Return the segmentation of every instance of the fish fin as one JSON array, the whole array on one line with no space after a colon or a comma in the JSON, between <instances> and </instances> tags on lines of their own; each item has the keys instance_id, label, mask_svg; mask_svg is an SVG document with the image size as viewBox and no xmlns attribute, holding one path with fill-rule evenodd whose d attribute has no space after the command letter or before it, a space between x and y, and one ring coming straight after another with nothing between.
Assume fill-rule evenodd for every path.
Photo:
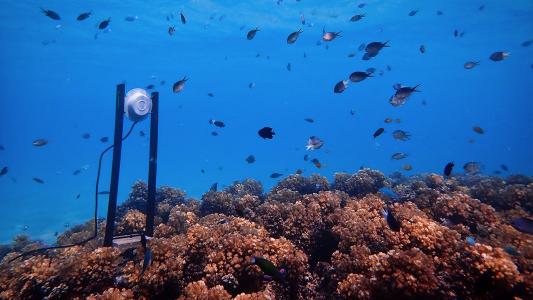
<instances>
[{"instance_id":1,"label":"fish fin","mask_svg":"<svg viewBox=\"0 0 533 300\"><path fill-rule=\"evenodd\" d=\"M391 47L387 44L391 41L389 40L387 40L387 41L383 43L383 47Z\"/></svg>"},{"instance_id":2,"label":"fish fin","mask_svg":"<svg viewBox=\"0 0 533 300\"><path fill-rule=\"evenodd\" d=\"M421 85L419 84L417 85L413 88L414 93L415 92L420 92L420 91L416 89Z\"/></svg>"}]
</instances>

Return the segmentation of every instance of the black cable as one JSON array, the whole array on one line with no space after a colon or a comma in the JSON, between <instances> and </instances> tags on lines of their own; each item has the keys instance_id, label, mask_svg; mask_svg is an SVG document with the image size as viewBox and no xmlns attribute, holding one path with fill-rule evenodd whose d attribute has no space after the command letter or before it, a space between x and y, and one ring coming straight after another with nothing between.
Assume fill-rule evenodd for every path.
<instances>
[{"instance_id":1,"label":"black cable","mask_svg":"<svg viewBox=\"0 0 533 300\"><path fill-rule=\"evenodd\" d=\"M107 148L100 154L97 173L95 188L95 199L94 222L94 232L93 236L82 241L66 245L53 246L36 249L24 252L15 257L7 262L10 263L15 260L22 257L49 250L56 249L60 249L72 247L81 245L87 243L87 242L96 238L98 233L98 221L97 217L98 211L98 203L99 183L101 168L102 160L105 153L114 147L114 144ZM134 127L138 123L136 120L131 126L129 130L126 135L122 138L122 142L130 135Z\"/></svg>"}]
</instances>

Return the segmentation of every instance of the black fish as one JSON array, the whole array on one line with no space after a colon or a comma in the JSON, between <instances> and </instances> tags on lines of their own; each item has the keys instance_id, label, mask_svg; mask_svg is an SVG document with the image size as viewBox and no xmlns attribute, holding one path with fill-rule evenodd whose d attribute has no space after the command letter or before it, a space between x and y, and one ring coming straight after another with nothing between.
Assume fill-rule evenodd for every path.
<instances>
[{"instance_id":1,"label":"black fish","mask_svg":"<svg viewBox=\"0 0 533 300\"><path fill-rule=\"evenodd\" d=\"M85 139L89 139L91 137L90 133L84 133L83 135L82 133L82 138Z\"/></svg>"},{"instance_id":2,"label":"black fish","mask_svg":"<svg viewBox=\"0 0 533 300\"><path fill-rule=\"evenodd\" d=\"M447 164L446 165L444 169L444 175L446 176L450 176L453 168L454 166L454 162L450 162Z\"/></svg>"},{"instance_id":3,"label":"black fish","mask_svg":"<svg viewBox=\"0 0 533 300\"><path fill-rule=\"evenodd\" d=\"M180 80L175 83L174 83L173 87L173 91L174 93L178 93L182 91L188 78L185 76L184 78Z\"/></svg>"},{"instance_id":4,"label":"black fish","mask_svg":"<svg viewBox=\"0 0 533 300\"><path fill-rule=\"evenodd\" d=\"M216 182L212 184L209 190L211 192L217 192L218 184L217 182Z\"/></svg>"},{"instance_id":5,"label":"black fish","mask_svg":"<svg viewBox=\"0 0 533 300\"><path fill-rule=\"evenodd\" d=\"M456 38L459 34L458 30L454 30L454 35Z\"/></svg>"},{"instance_id":6,"label":"black fish","mask_svg":"<svg viewBox=\"0 0 533 300\"><path fill-rule=\"evenodd\" d=\"M38 140L34 140L32 143L33 146L40 147L45 145L49 142L45 139L36 139Z\"/></svg>"},{"instance_id":7,"label":"black fish","mask_svg":"<svg viewBox=\"0 0 533 300\"><path fill-rule=\"evenodd\" d=\"M373 137L375 138L379 136L385 131L384 128L379 128L374 132Z\"/></svg>"},{"instance_id":8,"label":"black fish","mask_svg":"<svg viewBox=\"0 0 533 300\"><path fill-rule=\"evenodd\" d=\"M251 164L255 162L255 160L256 160L254 155L250 155L245 159L247 163Z\"/></svg>"},{"instance_id":9,"label":"black fish","mask_svg":"<svg viewBox=\"0 0 533 300\"><path fill-rule=\"evenodd\" d=\"M355 15L350 18L351 23L352 22L355 22L361 20L364 16L365 18L365 14L357 14L359 15Z\"/></svg>"},{"instance_id":10,"label":"black fish","mask_svg":"<svg viewBox=\"0 0 533 300\"><path fill-rule=\"evenodd\" d=\"M74 177L75 175L79 175L81 173L81 169L78 169L74 171L73 173Z\"/></svg>"},{"instance_id":11,"label":"black fish","mask_svg":"<svg viewBox=\"0 0 533 300\"><path fill-rule=\"evenodd\" d=\"M100 141L103 143L105 143L109 141L109 138L107 137L104 137L100 138Z\"/></svg>"},{"instance_id":12,"label":"black fish","mask_svg":"<svg viewBox=\"0 0 533 300\"><path fill-rule=\"evenodd\" d=\"M102 30L108 27L109 23L111 22L111 18L108 19L103 21L99 24L98 28L101 30Z\"/></svg>"},{"instance_id":13,"label":"black fish","mask_svg":"<svg viewBox=\"0 0 533 300\"><path fill-rule=\"evenodd\" d=\"M255 36L258 31L260 31L260 29L258 28L257 28L250 30L247 34L247 38L248 40L252 40Z\"/></svg>"},{"instance_id":14,"label":"black fish","mask_svg":"<svg viewBox=\"0 0 533 300\"><path fill-rule=\"evenodd\" d=\"M283 174L278 173L274 172L276 173L272 173L270 176L270 178L274 178L273 179L281 177Z\"/></svg>"},{"instance_id":15,"label":"black fish","mask_svg":"<svg viewBox=\"0 0 533 300\"><path fill-rule=\"evenodd\" d=\"M42 11L45 15L54 20L60 20L60 16L55 12L51 10L46 10L42 8L41 9Z\"/></svg>"},{"instance_id":16,"label":"black fish","mask_svg":"<svg viewBox=\"0 0 533 300\"><path fill-rule=\"evenodd\" d=\"M305 160L303 161L308 161L309 157L308 154L305 154L303 158Z\"/></svg>"},{"instance_id":17,"label":"black fish","mask_svg":"<svg viewBox=\"0 0 533 300\"><path fill-rule=\"evenodd\" d=\"M217 132L213 131L211 133L212 136L218 136L219 134Z\"/></svg>"},{"instance_id":18,"label":"black fish","mask_svg":"<svg viewBox=\"0 0 533 300\"><path fill-rule=\"evenodd\" d=\"M1 169L0 174L0 176L2 176L8 173L8 168L9 167L5 166Z\"/></svg>"},{"instance_id":19,"label":"black fish","mask_svg":"<svg viewBox=\"0 0 533 300\"><path fill-rule=\"evenodd\" d=\"M314 123L314 119L310 118L306 118L304 119L306 122L313 123Z\"/></svg>"},{"instance_id":20,"label":"black fish","mask_svg":"<svg viewBox=\"0 0 533 300\"><path fill-rule=\"evenodd\" d=\"M151 85L146 86L146 89L150 90L155 88L155 85L153 84L149 84Z\"/></svg>"},{"instance_id":21,"label":"black fish","mask_svg":"<svg viewBox=\"0 0 533 300\"><path fill-rule=\"evenodd\" d=\"M2 145L0 145L0 151L6 150L4 149L6 148Z\"/></svg>"},{"instance_id":22,"label":"black fish","mask_svg":"<svg viewBox=\"0 0 533 300\"><path fill-rule=\"evenodd\" d=\"M508 171L508 167L506 165L502 164L500 166L502 170L507 172Z\"/></svg>"},{"instance_id":23,"label":"black fish","mask_svg":"<svg viewBox=\"0 0 533 300\"><path fill-rule=\"evenodd\" d=\"M79 199L81 195L82 194L78 194L76 197L76 199Z\"/></svg>"},{"instance_id":24,"label":"black fish","mask_svg":"<svg viewBox=\"0 0 533 300\"><path fill-rule=\"evenodd\" d=\"M36 182L42 184L44 184L44 181L42 179L38 178L31 178Z\"/></svg>"},{"instance_id":25,"label":"black fish","mask_svg":"<svg viewBox=\"0 0 533 300\"><path fill-rule=\"evenodd\" d=\"M421 45L419 49L419 50L423 55L425 53L426 49L424 45Z\"/></svg>"},{"instance_id":26,"label":"black fish","mask_svg":"<svg viewBox=\"0 0 533 300\"><path fill-rule=\"evenodd\" d=\"M78 21L81 21L87 19L91 14L91 12L83 12L85 13L81 13L77 18Z\"/></svg>"},{"instance_id":27,"label":"black fish","mask_svg":"<svg viewBox=\"0 0 533 300\"><path fill-rule=\"evenodd\" d=\"M186 22L186 18L183 13L180 13L181 22L184 24L186 24L187 20Z\"/></svg>"},{"instance_id":28,"label":"black fish","mask_svg":"<svg viewBox=\"0 0 533 300\"><path fill-rule=\"evenodd\" d=\"M493 61L501 61L505 59L509 56L510 53L509 52L497 51L499 52L494 52L489 58Z\"/></svg>"},{"instance_id":29,"label":"black fish","mask_svg":"<svg viewBox=\"0 0 533 300\"><path fill-rule=\"evenodd\" d=\"M400 223L394 215L390 209L386 209L388 210L383 210L382 213L385 218L390 229L394 231L399 231L401 226L400 227Z\"/></svg>"},{"instance_id":30,"label":"black fish","mask_svg":"<svg viewBox=\"0 0 533 300\"><path fill-rule=\"evenodd\" d=\"M444 13L443 12L439 10L439 11L436 12L437 15L443 15Z\"/></svg>"},{"instance_id":31,"label":"black fish","mask_svg":"<svg viewBox=\"0 0 533 300\"><path fill-rule=\"evenodd\" d=\"M517 217L519 218L515 218L511 221L511 225L517 230L524 233L533 234L533 219L528 218L524 217Z\"/></svg>"},{"instance_id":32,"label":"black fish","mask_svg":"<svg viewBox=\"0 0 533 300\"><path fill-rule=\"evenodd\" d=\"M139 131L139 136L144 137L145 135L144 131L140 130L142 131Z\"/></svg>"},{"instance_id":33,"label":"black fish","mask_svg":"<svg viewBox=\"0 0 533 300\"><path fill-rule=\"evenodd\" d=\"M364 80L369 77L374 77L370 74L372 74L372 72L361 72L358 71L351 73L349 79L353 82L360 82Z\"/></svg>"},{"instance_id":34,"label":"black fish","mask_svg":"<svg viewBox=\"0 0 533 300\"><path fill-rule=\"evenodd\" d=\"M463 168L468 175L474 175L480 173L481 169L481 164L477 162L468 162L464 164Z\"/></svg>"},{"instance_id":35,"label":"black fish","mask_svg":"<svg viewBox=\"0 0 533 300\"><path fill-rule=\"evenodd\" d=\"M207 94L209 97L214 97L214 94L210 92Z\"/></svg>"},{"instance_id":36,"label":"black fish","mask_svg":"<svg viewBox=\"0 0 533 300\"><path fill-rule=\"evenodd\" d=\"M209 123L217 127L221 128L225 127L225 126L224 122L215 120L210 120Z\"/></svg>"},{"instance_id":37,"label":"black fish","mask_svg":"<svg viewBox=\"0 0 533 300\"><path fill-rule=\"evenodd\" d=\"M412 10L412 12L411 10L409 14L407 15L412 16L413 16L417 14L418 10Z\"/></svg>"},{"instance_id":38,"label":"black fish","mask_svg":"<svg viewBox=\"0 0 533 300\"><path fill-rule=\"evenodd\" d=\"M276 279L282 281L285 279L286 273L285 269L281 268L282 269L279 269L270 261L264 258L254 256L252 259L251 263L257 265L265 275L266 279Z\"/></svg>"},{"instance_id":39,"label":"black fish","mask_svg":"<svg viewBox=\"0 0 533 300\"><path fill-rule=\"evenodd\" d=\"M275 133L271 127L264 127L258 131L258 135L264 139L272 139L275 134Z\"/></svg>"},{"instance_id":40,"label":"black fish","mask_svg":"<svg viewBox=\"0 0 533 300\"><path fill-rule=\"evenodd\" d=\"M108 191L101 191L97 193L100 195L108 195L111 193Z\"/></svg>"},{"instance_id":41,"label":"black fish","mask_svg":"<svg viewBox=\"0 0 533 300\"><path fill-rule=\"evenodd\" d=\"M300 34L301 33L303 32L302 29L297 30L299 31L293 32L287 37L287 42L288 44L292 44L295 43L298 38Z\"/></svg>"},{"instance_id":42,"label":"black fish","mask_svg":"<svg viewBox=\"0 0 533 300\"><path fill-rule=\"evenodd\" d=\"M347 80L343 80L339 82L334 86L334 93L341 93L345 91L347 87L348 82Z\"/></svg>"}]
</instances>

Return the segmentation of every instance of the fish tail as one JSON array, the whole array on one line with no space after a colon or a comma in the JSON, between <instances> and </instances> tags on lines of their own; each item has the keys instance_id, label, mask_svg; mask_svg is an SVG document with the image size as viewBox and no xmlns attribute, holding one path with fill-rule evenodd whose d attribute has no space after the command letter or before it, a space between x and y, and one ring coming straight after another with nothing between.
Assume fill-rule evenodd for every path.
<instances>
[{"instance_id":1,"label":"fish tail","mask_svg":"<svg viewBox=\"0 0 533 300\"><path fill-rule=\"evenodd\" d=\"M421 92L420 91L416 89L422 84L420 84L416 85L413 89L413 91L417 92Z\"/></svg>"},{"instance_id":2,"label":"fish tail","mask_svg":"<svg viewBox=\"0 0 533 300\"><path fill-rule=\"evenodd\" d=\"M391 47L387 44L391 41L389 40L387 40L384 44L383 42L383 47Z\"/></svg>"}]
</instances>

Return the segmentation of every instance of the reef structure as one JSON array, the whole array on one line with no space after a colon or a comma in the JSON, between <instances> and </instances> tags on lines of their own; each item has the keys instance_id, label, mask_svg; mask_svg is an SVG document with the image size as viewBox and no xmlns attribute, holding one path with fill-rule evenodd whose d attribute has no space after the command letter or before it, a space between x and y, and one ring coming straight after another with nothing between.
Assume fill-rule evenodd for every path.
<instances>
[{"instance_id":1,"label":"reef structure","mask_svg":"<svg viewBox=\"0 0 533 300\"><path fill-rule=\"evenodd\" d=\"M511 176L506 179L479 175L445 178L435 174L387 177L377 170L364 169L354 174L337 173L332 183L320 175L309 176L290 175L280 181L266 194L261 183L250 179L234 183L220 191L208 191L201 200L187 199L183 191L168 187L159 188L157 192L156 229L150 244L152 263L144 268L145 251L140 245L126 253L118 249L100 247L104 230L102 220L98 238L82 246L56 250L10 262L18 253L42 246L40 242L19 235L12 244L0 247L3 258L0 268L0 299L389 299L533 299L533 235L520 231L512 222L517 218L531 218L533 198L533 179L525 176ZM143 230L146 199L146 184L136 181L128 198L120 207L117 234ZM62 245L82 240L92 234L93 222L88 222L72 228L57 237L57 244ZM283 277L267 279L264 270L254 263L256 257L264 258L283 271ZM390 199L378 191L384 187L392 189L399 197ZM395 226L387 216L393 216Z\"/></svg>"}]
</instances>

